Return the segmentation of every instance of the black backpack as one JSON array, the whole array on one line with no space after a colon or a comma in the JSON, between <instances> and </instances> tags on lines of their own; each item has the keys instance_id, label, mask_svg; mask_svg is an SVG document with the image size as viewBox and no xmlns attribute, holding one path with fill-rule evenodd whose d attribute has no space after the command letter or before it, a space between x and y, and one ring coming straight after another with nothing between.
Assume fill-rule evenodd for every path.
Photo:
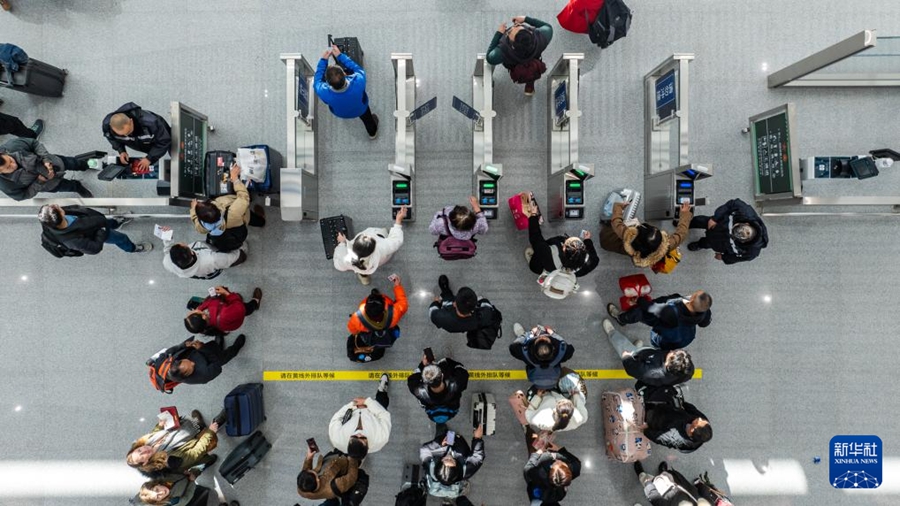
<instances>
[{"instance_id":1,"label":"black backpack","mask_svg":"<svg viewBox=\"0 0 900 506\"><path fill-rule=\"evenodd\" d=\"M496 339L502 337L502 313L494 307L480 307L475 310L475 316L480 321L488 322L488 324L477 329L466 333L467 343L468 347L476 349L491 349Z\"/></svg>"},{"instance_id":2,"label":"black backpack","mask_svg":"<svg viewBox=\"0 0 900 506\"><path fill-rule=\"evenodd\" d=\"M378 348L387 348L392 346L394 342L400 337L400 331L399 326L380 329L373 325L368 321L360 308L356 313L359 320L368 331L357 335L358 343L367 346ZM384 317L385 325L389 325L393 318L393 305L388 305L385 310L385 315Z\"/></svg>"},{"instance_id":3,"label":"black backpack","mask_svg":"<svg viewBox=\"0 0 900 506\"><path fill-rule=\"evenodd\" d=\"M602 48L606 48L611 45L614 41L626 36L631 24L633 13L622 0L605 0L595 20L588 23L588 32L590 40ZM586 11L584 16L588 17Z\"/></svg>"},{"instance_id":4,"label":"black backpack","mask_svg":"<svg viewBox=\"0 0 900 506\"><path fill-rule=\"evenodd\" d=\"M78 257L83 256L83 252L69 248L60 242L56 240L56 238L45 229L41 235L41 246L52 255L57 258L72 257Z\"/></svg>"}]
</instances>

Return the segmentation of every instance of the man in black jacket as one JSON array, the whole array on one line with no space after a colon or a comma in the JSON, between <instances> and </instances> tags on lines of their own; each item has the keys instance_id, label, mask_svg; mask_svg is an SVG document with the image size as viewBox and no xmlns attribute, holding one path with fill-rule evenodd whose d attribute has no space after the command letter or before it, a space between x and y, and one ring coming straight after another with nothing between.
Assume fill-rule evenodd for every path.
<instances>
[{"instance_id":1,"label":"man in black jacket","mask_svg":"<svg viewBox=\"0 0 900 506\"><path fill-rule=\"evenodd\" d=\"M108 218L99 212L89 208L78 206L67 206L63 207L53 204L41 206L38 216L45 232L57 243L62 244L65 248L89 255L98 254L102 249L104 244L114 244L122 250L129 253L148 252L152 250L152 243L143 243L135 245L128 236L115 230L132 220L124 218Z\"/></svg>"},{"instance_id":2,"label":"man in black jacket","mask_svg":"<svg viewBox=\"0 0 900 506\"><path fill-rule=\"evenodd\" d=\"M758 256L763 248L767 247L768 239L766 226L753 207L739 199L732 199L717 209L712 217L698 215L693 217L690 223L690 229L706 229L705 237L688 245L689 251L697 251L701 249L711 249L716 252L715 259L723 261L726 265L753 260Z\"/></svg>"},{"instance_id":3,"label":"man in black jacket","mask_svg":"<svg viewBox=\"0 0 900 506\"><path fill-rule=\"evenodd\" d=\"M492 313L497 309L486 299L479 299L470 287L461 287L455 296L451 290L447 276L442 274L438 282L441 292L440 297L436 297L429 307L430 320L439 328L451 333L463 333L477 330L491 325L493 321Z\"/></svg>"},{"instance_id":4,"label":"man in black jacket","mask_svg":"<svg viewBox=\"0 0 900 506\"><path fill-rule=\"evenodd\" d=\"M712 298L704 291L698 290L687 299L677 293L656 298L649 302L642 298L637 298L637 304L627 311L623 312L613 303L607 305L608 314L619 324L624 325L640 322L652 327L651 334L651 344L655 347L667 350L684 348L692 342L696 334L696 327L708 327L711 322L711 310Z\"/></svg>"},{"instance_id":5,"label":"man in black jacket","mask_svg":"<svg viewBox=\"0 0 900 506\"><path fill-rule=\"evenodd\" d=\"M469 373L461 364L450 358L443 358L433 363L429 359L427 355L423 355L422 361L407 380L409 390L418 399L429 418L438 425L444 424L458 413L462 394L467 388Z\"/></svg>"},{"instance_id":6,"label":"man in black jacket","mask_svg":"<svg viewBox=\"0 0 900 506\"><path fill-rule=\"evenodd\" d=\"M542 506L556 506L565 498L568 486L580 475L581 464L579 459L565 449L552 445L546 450L538 450L530 455L524 469L524 473L528 495L532 505L538 504Z\"/></svg>"},{"instance_id":7,"label":"man in black jacket","mask_svg":"<svg viewBox=\"0 0 900 506\"><path fill-rule=\"evenodd\" d=\"M171 145L171 129L168 123L160 116L150 111L146 111L136 104L129 102L104 118L102 125L103 133L113 148L119 155L119 162L124 165L128 163L129 159L126 146L147 155L139 161L140 168L145 171L162 157L169 152Z\"/></svg>"},{"instance_id":8,"label":"man in black jacket","mask_svg":"<svg viewBox=\"0 0 900 506\"><path fill-rule=\"evenodd\" d=\"M84 171L88 169L87 162L72 157L50 154L44 146L35 139L15 138L0 146L0 190L15 201L30 199L40 192L74 192L87 199L94 196L78 181L63 178L66 171Z\"/></svg>"},{"instance_id":9,"label":"man in black jacket","mask_svg":"<svg viewBox=\"0 0 900 506\"><path fill-rule=\"evenodd\" d=\"M190 351L180 356L180 359L174 362L168 379L187 384L206 384L222 373L222 367L235 357L246 342L245 334L240 334L228 349L223 349L224 338L219 338L215 341L204 343L195 341L193 337L181 344L166 350L166 354L173 354L186 349Z\"/></svg>"},{"instance_id":10,"label":"man in black jacket","mask_svg":"<svg viewBox=\"0 0 900 506\"><path fill-rule=\"evenodd\" d=\"M690 453L698 449L706 442L712 439L713 431L707 417L693 405L684 401L678 389L672 386L658 388L648 387L641 389L645 407L645 421L646 427L643 432L645 436L655 443L686 453Z\"/></svg>"}]
</instances>

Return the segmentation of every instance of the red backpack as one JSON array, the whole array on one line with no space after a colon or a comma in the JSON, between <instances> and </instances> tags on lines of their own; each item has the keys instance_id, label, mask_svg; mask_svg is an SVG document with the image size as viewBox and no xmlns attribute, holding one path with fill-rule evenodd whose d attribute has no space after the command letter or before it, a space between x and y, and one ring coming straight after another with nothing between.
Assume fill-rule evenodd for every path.
<instances>
[{"instance_id":1,"label":"red backpack","mask_svg":"<svg viewBox=\"0 0 900 506\"><path fill-rule=\"evenodd\" d=\"M466 240L458 239L452 236L448 219L445 213L441 215L444 222L448 235L441 235L434 245L438 250L439 256L445 260L451 260L468 259L474 257L477 251L477 246L474 239Z\"/></svg>"}]
</instances>

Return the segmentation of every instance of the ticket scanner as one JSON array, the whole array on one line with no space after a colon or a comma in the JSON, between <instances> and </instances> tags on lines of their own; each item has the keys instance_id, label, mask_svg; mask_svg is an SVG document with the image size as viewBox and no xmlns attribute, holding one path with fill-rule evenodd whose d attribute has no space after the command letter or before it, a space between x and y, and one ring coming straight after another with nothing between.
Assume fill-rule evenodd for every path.
<instances>
[{"instance_id":1,"label":"ticket scanner","mask_svg":"<svg viewBox=\"0 0 900 506\"><path fill-rule=\"evenodd\" d=\"M454 102L454 107L473 120L473 193L477 199L486 219L497 219L499 207L499 181L502 176L502 164L493 162L493 120L497 113L493 109L493 66L486 62L484 53L479 53L476 58L476 64L473 76L473 98L474 106L471 115L467 114Z\"/></svg>"},{"instance_id":2,"label":"ticket scanner","mask_svg":"<svg viewBox=\"0 0 900 506\"><path fill-rule=\"evenodd\" d=\"M548 73L548 92L549 98L548 131L549 139L548 144L550 165L548 175L548 204L546 213L550 221L556 221L572 219L584 219L585 192L584 182L594 176L594 165L579 161L578 148L579 120L581 113L578 107L579 81L580 77L579 62L584 59L584 53L564 53Z\"/></svg>"},{"instance_id":3,"label":"ticket scanner","mask_svg":"<svg viewBox=\"0 0 900 506\"><path fill-rule=\"evenodd\" d=\"M395 152L394 161L388 164L388 171L390 175L392 217L396 217L402 206L408 206L408 211L404 221L414 221L416 216L415 207L415 167L416 163L415 140L415 122L417 118L413 116L413 110L416 98L416 81L411 53L392 53L391 58L395 75L396 109L393 114L395 121Z\"/></svg>"},{"instance_id":4,"label":"ticket scanner","mask_svg":"<svg viewBox=\"0 0 900 506\"><path fill-rule=\"evenodd\" d=\"M714 175L711 164L689 163L689 64L696 56L691 53L676 53L664 61L644 77L645 113L644 220L662 220L678 218L680 205L686 201L693 206L705 205L707 199L696 197L696 182Z\"/></svg>"},{"instance_id":5,"label":"ticket scanner","mask_svg":"<svg viewBox=\"0 0 900 506\"><path fill-rule=\"evenodd\" d=\"M280 203L282 219L286 221L319 221L317 148L316 139L317 128L316 111L318 100L313 88L314 72L307 60L299 53L287 53L279 55L286 68L286 91L287 153L285 159L285 167L280 170Z\"/></svg>"}]
</instances>

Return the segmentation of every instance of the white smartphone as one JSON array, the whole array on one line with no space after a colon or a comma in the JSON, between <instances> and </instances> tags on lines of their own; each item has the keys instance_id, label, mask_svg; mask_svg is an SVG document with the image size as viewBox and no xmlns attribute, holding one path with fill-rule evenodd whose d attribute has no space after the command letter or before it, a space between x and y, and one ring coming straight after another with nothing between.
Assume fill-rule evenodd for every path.
<instances>
[{"instance_id":1,"label":"white smartphone","mask_svg":"<svg viewBox=\"0 0 900 506\"><path fill-rule=\"evenodd\" d=\"M392 283L397 281L398 276L396 273L392 273L392 274L388 276L388 280L392 282Z\"/></svg>"},{"instance_id":2,"label":"white smartphone","mask_svg":"<svg viewBox=\"0 0 900 506\"><path fill-rule=\"evenodd\" d=\"M217 296L216 287L211 287L208 289L208 293L210 297L214 297Z\"/></svg>"},{"instance_id":3,"label":"white smartphone","mask_svg":"<svg viewBox=\"0 0 900 506\"><path fill-rule=\"evenodd\" d=\"M446 440L449 446L453 445L455 441L455 435L456 435L454 431L448 431L446 435Z\"/></svg>"}]
</instances>

